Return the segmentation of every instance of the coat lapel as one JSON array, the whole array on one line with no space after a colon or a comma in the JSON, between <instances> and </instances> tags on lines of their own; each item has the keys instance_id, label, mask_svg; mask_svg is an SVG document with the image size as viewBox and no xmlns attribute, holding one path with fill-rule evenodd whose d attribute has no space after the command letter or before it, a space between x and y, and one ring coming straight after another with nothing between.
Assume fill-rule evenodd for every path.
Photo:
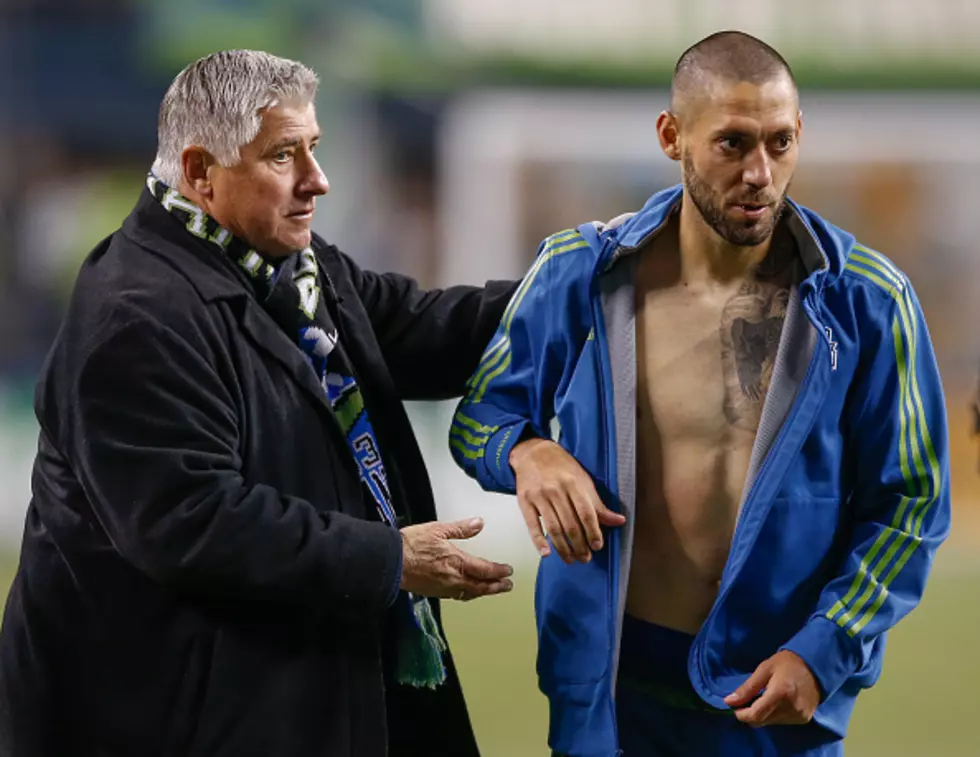
<instances>
[{"instance_id":1,"label":"coat lapel","mask_svg":"<svg viewBox=\"0 0 980 757\"><path fill-rule=\"evenodd\" d=\"M307 392L318 407L329 416L329 423L341 433L339 423L313 369L301 352L255 298L242 271L215 246L190 234L174 215L167 213L145 188L135 209L123 225L121 232L141 247L168 260L183 273L207 302L222 300L241 304L239 322L244 335L260 350L282 366L291 379Z\"/></svg>"},{"instance_id":2,"label":"coat lapel","mask_svg":"<svg viewBox=\"0 0 980 757\"><path fill-rule=\"evenodd\" d=\"M313 400L329 413L332 423L339 428L339 423L313 369L309 364L297 345L293 343L283 331L254 299L249 297L246 301L240 324L244 333L257 347L280 364L295 382L310 394Z\"/></svg>"}]
</instances>

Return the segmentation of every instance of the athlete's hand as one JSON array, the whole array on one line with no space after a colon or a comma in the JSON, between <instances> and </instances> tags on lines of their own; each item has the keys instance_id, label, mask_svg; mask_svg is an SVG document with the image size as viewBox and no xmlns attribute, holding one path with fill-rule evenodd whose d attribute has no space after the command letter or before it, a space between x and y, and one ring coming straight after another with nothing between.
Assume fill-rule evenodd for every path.
<instances>
[{"instance_id":1,"label":"athlete's hand","mask_svg":"<svg viewBox=\"0 0 980 757\"><path fill-rule=\"evenodd\" d=\"M605 508L590 477L574 458L554 441L533 437L514 446L509 457L509 462L515 473L518 502L533 542L542 556L551 554L545 531L563 561L569 563L576 560L584 563L590 561L592 550L602 549L603 537L600 525L621 527L625 522L625 517Z\"/></svg>"},{"instance_id":2,"label":"athlete's hand","mask_svg":"<svg viewBox=\"0 0 980 757\"><path fill-rule=\"evenodd\" d=\"M736 717L742 722L754 726L785 725L805 724L810 722L820 701L820 687L806 663L797 654L784 649L759 665L750 678L740 687L725 699L725 703L734 709Z\"/></svg>"}]
</instances>

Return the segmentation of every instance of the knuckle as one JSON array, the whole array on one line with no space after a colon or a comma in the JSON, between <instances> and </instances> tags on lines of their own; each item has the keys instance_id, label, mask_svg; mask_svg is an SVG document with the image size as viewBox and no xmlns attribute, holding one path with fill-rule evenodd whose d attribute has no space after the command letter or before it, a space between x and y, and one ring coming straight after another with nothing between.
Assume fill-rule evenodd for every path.
<instances>
[{"instance_id":1,"label":"knuckle","mask_svg":"<svg viewBox=\"0 0 980 757\"><path fill-rule=\"evenodd\" d=\"M536 537L541 533L541 519L536 514L532 516L525 514L525 524L531 534Z\"/></svg>"},{"instance_id":2,"label":"knuckle","mask_svg":"<svg viewBox=\"0 0 980 757\"><path fill-rule=\"evenodd\" d=\"M577 478L574 473L566 469L565 469L556 474L556 482L563 487L571 487L575 485Z\"/></svg>"},{"instance_id":3,"label":"knuckle","mask_svg":"<svg viewBox=\"0 0 980 757\"><path fill-rule=\"evenodd\" d=\"M541 491L543 495L550 497L556 496L562 492L562 487L558 481L554 480L550 480L541 484Z\"/></svg>"},{"instance_id":4,"label":"knuckle","mask_svg":"<svg viewBox=\"0 0 980 757\"><path fill-rule=\"evenodd\" d=\"M453 553L449 555L446 560L446 564L452 573L462 573L465 567L465 561L462 555Z\"/></svg>"},{"instance_id":5,"label":"knuckle","mask_svg":"<svg viewBox=\"0 0 980 757\"><path fill-rule=\"evenodd\" d=\"M536 487L528 487L519 492L518 497L518 501L522 508L535 511L538 509L538 503L541 499L541 491Z\"/></svg>"}]
</instances>

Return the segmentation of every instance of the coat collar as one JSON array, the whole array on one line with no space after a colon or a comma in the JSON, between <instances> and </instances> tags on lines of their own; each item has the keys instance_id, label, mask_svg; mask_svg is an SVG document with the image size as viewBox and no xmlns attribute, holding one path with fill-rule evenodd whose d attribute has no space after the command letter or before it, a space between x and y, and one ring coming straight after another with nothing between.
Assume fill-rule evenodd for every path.
<instances>
[{"instance_id":1,"label":"coat collar","mask_svg":"<svg viewBox=\"0 0 980 757\"><path fill-rule=\"evenodd\" d=\"M189 233L178 218L164 209L148 190L144 189L134 209L122 226L122 234L129 240L149 252L162 258L177 269L197 291L205 302L236 301L233 310L246 337L284 368L296 383L300 385L329 416L339 430L339 423L313 369L301 351L259 303L244 271L218 247ZM316 247L323 246L318 239Z\"/></svg>"},{"instance_id":2,"label":"coat collar","mask_svg":"<svg viewBox=\"0 0 980 757\"><path fill-rule=\"evenodd\" d=\"M164 209L148 190L144 188L133 211L122 225L122 234L132 242L165 259L180 270L205 301L250 296L250 289L244 274L233 261L227 258L218 247L195 237L184 228L179 219Z\"/></svg>"}]
</instances>

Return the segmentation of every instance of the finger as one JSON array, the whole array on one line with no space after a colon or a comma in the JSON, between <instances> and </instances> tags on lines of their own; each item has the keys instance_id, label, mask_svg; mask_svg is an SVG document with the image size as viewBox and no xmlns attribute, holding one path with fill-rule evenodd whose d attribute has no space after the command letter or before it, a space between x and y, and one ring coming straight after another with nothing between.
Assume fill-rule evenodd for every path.
<instances>
[{"instance_id":1,"label":"finger","mask_svg":"<svg viewBox=\"0 0 980 757\"><path fill-rule=\"evenodd\" d=\"M591 558L591 551L587 543L585 529L568 494L564 491L559 491L551 495L550 500L553 505L566 540L570 546L572 557L579 562L588 562Z\"/></svg>"},{"instance_id":2,"label":"finger","mask_svg":"<svg viewBox=\"0 0 980 757\"><path fill-rule=\"evenodd\" d=\"M512 566L479 558L461 551L461 572L465 577L482 581L496 581L510 576L514 573Z\"/></svg>"},{"instance_id":3,"label":"finger","mask_svg":"<svg viewBox=\"0 0 980 757\"><path fill-rule=\"evenodd\" d=\"M806 722L784 699L776 705L773 710L759 725L768 727L774 725L798 725Z\"/></svg>"},{"instance_id":4,"label":"finger","mask_svg":"<svg viewBox=\"0 0 980 757\"><path fill-rule=\"evenodd\" d=\"M747 706L768 683L772 674L771 665L768 660L758 666L751 676L735 691L723 699L727 705L734 708Z\"/></svg>"},{"instance_id":5,"label":"finger","mask_svg":"<svg viewBox=\"0 0 980 757\"><path fill-rule=\"evenodd\" d=\"M442 531L446 538L453 539L468 539L474 537L482 531L484 526L484 522L482 518L472 518L448 523L438 524L442 526Z\"/></svg>"},{"instance_id":6,"label":"finger","mask_svg":"<svg viewBox=\"0 0 980 757\"><path fill-rule=\"evenodd\" d=\"M603 525L610 527L618 527L626 524L626 517L622 514L615 512L606 507L596 495L596 500L598 503L595 509L598 521Z\"/></svg>"},{"instance_id":7,"label":"finger","mask_svg":"<svg viewBox=\"0 0 980 757\"><path fill-rule=\"evenodd\" d=\"M574 559L571 548L565 537L563 529L555 509L551 502L541 502L538 508L546 531L551 540L551 545L565 563L572 563Z\"/></svg>"},{"instance_id":8,"label":"finger","mask_svg":"<svg viewBox=\"0 0 980 757\"><path fill-rule=\"evenodd\" d=\"M750 707L739 709L735 711L736 718L743 723L756 727L764 725L780 704L782 700L781 694L771 687L765 691Z\"/></svg>"},{"instance_id":9,"label":"finger","mask_svg":"<svg viewBox=\"0 0 980 757\"><path fill-rule=\"evenodd\" d=\"M590 497L588 492L584 492L579 489L573 489L569 494L569 499L582 526L584 533L584 538L592 550L600 550L603 545L603 538L597 515L596 505L602 506L597 495Z\"/></svg>"},{"instance_id":10,"label":"finger","mask_svg":"<svg viewBox=\"0 0 980 757\"><path fill-rule=\"evenodd\" d=\"M551 551L544 531L541 525L541 520L537 508L532 504L519 498L518 503L523 516L530 536L539 554L543 557L548 556Z\"/></svg>"},{"instance_id":11,"label":"finger","mask_svg":"<svg viewBox=\"0 0 980 757\"><path fill-rule=\"evenodd\" d=\"M503 579L498 581L479 583L470 585L463 590L463 601L467 601L481 597L490 596L510 592L513 588L513 582L509 579Z\"/></svg>"}]
</instances>

